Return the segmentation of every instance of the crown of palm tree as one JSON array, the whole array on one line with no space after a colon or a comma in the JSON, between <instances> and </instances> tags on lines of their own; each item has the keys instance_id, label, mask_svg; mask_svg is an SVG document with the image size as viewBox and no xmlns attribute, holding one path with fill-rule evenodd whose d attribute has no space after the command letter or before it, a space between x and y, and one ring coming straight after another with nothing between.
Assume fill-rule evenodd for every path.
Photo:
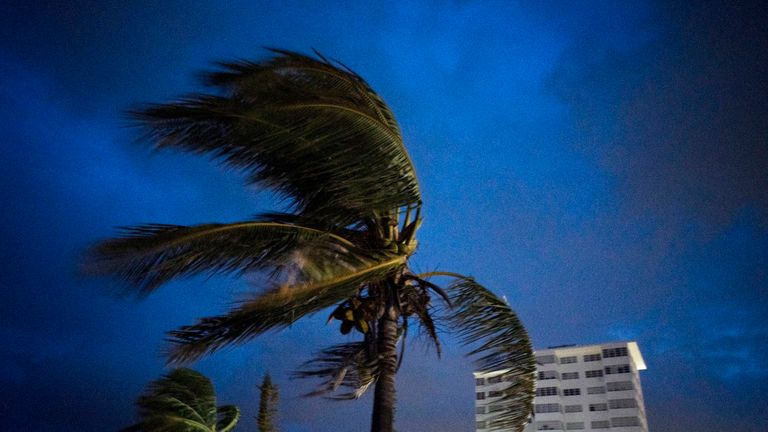
<instances>
[{"instance_id":1,"label":"crown of palm tree","mask_svg":"<svg viewBox=\"0 0 768 432\"><path fill-rule=\"evenodd\" d=\"M90 270L123 278L140 294L147 294L171 279L197 274L269 272L269 286L221 316L209 317L171 332L170 362L185 363L229 345L241 343L267 331L284 328L300 318L334 307L328 320L339 319L343 334L355 329L364 336L360 342L331 346L306 363L296 376L323 378L323 385L312 394L329 394L342 399L358 397L392 367L382 367L379 342L385 335L382 319L390 309L396 321L402 361L409 321L416 321L439 349L438 322L470 346L481 370L506 370L510 378L505 397L497 403L507 408L496 412L493 427L521 428L531 411L534 367L531 346L524 328L508 305L469 277L443 272L415 275L407 264L416 247L416 233L421 223L421 194L415 171L392 111L361 77L348 68L321 57L317 58L275 49L273 58L262 62L239 61L219 64L219 70L207 74L204 81L214 89L210 94L195 94L171 103L148 106L132 113L158 148L172 148L207 155L245 173L248 183L273 191L288 202L288 212L263 214L245 222L188 226L152 224L126 228L120 237L102 242L91 250ZM429 280L434 276L454 279L444 288ZM430 301L436 295L441 304Z\"/></svg>"},{"instance_id":2,"label":"crown of palm tree","mask_svg":"<svg viewBox=\"0 0 768 432\"><path fill-rule=\"evenodd\" d=\"M214 389L209 379L194 370L184 368L180 368L151 383L144 394L138 400L137 405L139 409L140 422L121 431L124 432L227 432L233 429L241 416L237 406L229 405L217 407Z\"/></svg>"}]
</instances>

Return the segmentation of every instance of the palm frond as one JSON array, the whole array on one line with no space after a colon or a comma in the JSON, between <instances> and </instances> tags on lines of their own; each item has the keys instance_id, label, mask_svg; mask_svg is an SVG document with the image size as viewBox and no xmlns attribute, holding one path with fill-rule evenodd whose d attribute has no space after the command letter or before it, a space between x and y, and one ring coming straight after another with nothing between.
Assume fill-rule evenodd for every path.
<instances>
[{"instance_id":1,"label":"palm frond","mask_svg":"<svg viewBox=\"0 0 768 432\"><path fill-rule=\"evenodd\" d=\"M227 406L222 406L217 409L218 420L216 424L216 432L228 432L232 430L236 425L240 417L240 411L238 407L233 405L225 405Z\"/></svg>"},{"instance_id":2,"label":"palm frond","mask_svg":"<svg viewBox=\"0 0 768 432\"><path fill-rule=\"evenodd\" d=\"M410 284L403 285L400 290L400 297L403 315L406 319L412 315L416 317L420 327L421 331L425 334L435 347L438 359L442 353L440 340L438 336L437 327L432 316L431 300L427 293L424 285L420 285L416 281L416 285Z\"/></svg>"},{"instance_id":3,"label":"palm frond","mask_svg":"<svg viewBox=\"0 0 768 432\"><path fill-rule=\"evenodd\" d=\"M185 432L189 431L212 432L217 423L217 412L222 413L230 430L239 419L239 411L236 407L228 406L217 409L215 393L210 380L201 374L191 369L176 369L162 378L150 383L145 393L137 400L141 422L122 431L171 432Z\"/></svg>"},{"instance_id":4,"label":"palm frond","mask_svg":"<svg viewBox=\"0 0 768 432\"><path fill-rule=\"evenodd\" d=\"M509 305L470 277L461 277L452 283L447 290L454 308L449 310L448 323L464 344L472 346L469 356L474 356L479 371L503 371L507 385L503 390L503 396L493 404L504 406L503 410L496 412L489 420L491 430L504 430L522 431L531 412L534 393L535 361L531 344L525 329L520 321Z\"/></svg>"},{"instance_id":5,"label":"palm frond","mask_svg":"<svg viewBox=\"0 0 768 432\"><path fill-rule=\"evenodd\" d=\"M325 396L331 399L340 400L356 399L362 396L365 392L376 380L378 376L378 362L376 356L372 355L371 345L364 342L358 342L334 345L316 354L314 358L304 363L300 369L294 372L293 378L318 378L323 380L319 387L304 396ZM341 393L335 393L341 388L349 390Z\"/></svg>"},{"instance_id":6,"label":"palm frond","mask_svg":"<svg viewBox=\"0 0 768 432\"><path fill-rule=\"evenodd\" d=\"M132 114L160 147L173 147L196 153L207 154L247 173L251 182L272 189L291 200L300 214L346 226L377 210L387 210L420 203L420 191L412 162L405 148L394 116L379 96L357 74L326 61L286 51L274 51L278 56L262 63L243 61L220 64L222 70L208 74L207 82L223 90L224 96L193 95L174 103L149 106Z\"/></svg>"},{"instance_id":7,"label":"palm frond","mask_svg":"<svg viewBox=\"0 0 768 432\"><path fill-rule=\"evenodd\" d=\"M334 305L356 294L360 288L369 283L383 280L404 265L407 257L397 256L384 261L372 263L365 267L321 281L293 286L280 286L242 304L224 315L202 319L195 324L170 332L172 347L169 353L169 361L173 363L185 363L196 359L205 354L213 352L227 345L241 343L267 331L283 328L303 317Z\"/></svg>"},{"instance_id":8,"label":"palm frond","mask_svg":"<svg viewBox=\"0 0 768 432\"><path fill-rule=\"evenodd\" d=\"M370 256L340 236L320 230L288 223L256 220L230 224L209 224L194 226L162 225L158 224L137 226L124 229L123 236L105 241L91 249L85 271L96 274L116 276L128 282L145 295L171 279L206 272L210 274L229 272L243 272L269 268L280 268L291 265L300 270L326 266L332 264L350 269L366 261Z\"/></svg>"}]
</instances>

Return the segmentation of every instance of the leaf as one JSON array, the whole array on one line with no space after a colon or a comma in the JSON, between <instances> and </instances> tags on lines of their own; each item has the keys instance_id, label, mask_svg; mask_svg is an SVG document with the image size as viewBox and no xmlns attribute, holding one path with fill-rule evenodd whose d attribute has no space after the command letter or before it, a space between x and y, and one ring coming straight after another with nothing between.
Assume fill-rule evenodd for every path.
<instances>
[{"instance_id":1,"label":"leaf","mask_svg":"<svg viewBox=\"0 0 768 432\"><path fill-rule=\"evenodd\" d=\"M469 355L474 356L478 371L504 371L508 385L502 389L504 396L493 404L505 406L503 410L493 413L493 417L489 418L491 430L504 430L522 431L531 413L534 393L535 361L531 344L526 331L519 319L509 306L490 291L469 277L460 277L447 288L454 309L448 311L447 319L453 332L458 335L463 343L472 347Z\"/></svg>"},{"instance_id":2,"label":"leaf","mask_svg":"<svg viewBox=\"0 0 768 432\"><path fill-rule=\"evenodd\" d=\"M385 211L419 203L421 196L412 161L405 148L394 116L380 97L356 74L322 59L317 59L291 52L275 50L276 58L261 62L242 61L220 64L222 70L208 74L207 82L220 89L219 95L196 94L168 104L147 106L133 113L134 119L146 129L148 137L159 147L172 147L195 153L207 154L247 173L251 182L273 190L292 201L298 214L344 227L378 211Z\"/></svg>"},{"instance_id":3,"label":"leaf","mask_svg":"<svg viewBox=\"0 0 768 432\"><path fill-rule=\"evenodd\" d=\"M216 409L216 400L213 387L209 379L194 370L182 368L174 370L162 378L150 383L146 391L138 400L137 404L141 420L138 424L122 430L127 431L175 432L188 431L211 432L222 429L216 429L218 414L225 420L226 430L230 430L236 423L239 417L239 410L233 406L227 406Z\"/></svg>"},{"instance_id":4,"label":"leaf","mask_svg":"<svg viewBox=\"0 0 768 432\"><path fill-rule=\"evenodd\" d=\"M340 400L356 399L362 396L367 389L375 382L378 376L377 361L365 341L334 345L316 354L314 358L304 363L301 368L292 375L295 378L317 378L322 379L321 385L314 391L304 396L325 396L331 399ZM339 388L344 388L348 390L341 393L336 393Z\"/></svg>"},{"instance_id":5,"label":"leaf","mask_svg":"<svg viewBox=\"0 0 768 432\"><path fill-rule=\"evenodd\" d=\"M213 352L227 345L244 342L266 331L280 329L307 315L315 313L347 299L355 294L363 286L369 283L382 280L403 266L405 262L406 257L393 257L386 261L370 264L366 267L322 281L294 286L283 286L275 288L249 301L244 302L223 316L203 318L196 324L170 332L173 345L169 353L169 362L174 363L185 363L196 359L205 354Z\"/></svg>"},{"instance_id":6,"label":"leaf","mask_svg":"<svg viewBox=\"0 0 768 432\"><path fill-rule=\"evenodd\" d=\"M331 265L352 268L370 259L371 255L360 249L344 238L329 232L307 227L272 221L248 221L231 224L209 224L194 226L165 225L155 224L125 228L123 236L102 242L91 249L85 270L92 274L117 276L133 285L143 294L147 294L169 280L205 272L212 274L230 272L240 273L267 268L284 267L292 265L307 273L309 269Z\"/></svg>"}]
</instances>

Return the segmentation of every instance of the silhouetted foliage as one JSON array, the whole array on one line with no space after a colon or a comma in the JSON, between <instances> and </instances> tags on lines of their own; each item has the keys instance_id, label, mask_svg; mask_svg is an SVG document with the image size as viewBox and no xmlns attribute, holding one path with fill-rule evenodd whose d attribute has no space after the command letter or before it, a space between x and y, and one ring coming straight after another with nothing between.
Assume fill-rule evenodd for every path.
<instances>
[{"instance_id":1,"label":"silhouetted foliage","mask_svg":"<svg viewBox=\"0 0 768 432\"><path fill-rule=\"evenodd\" d=\"M275 192L289 204L287 212L263 214L245 222L188 226L152 224L126 228L120 237L102 242L91 251L90 270L124 279L140 294L148 294L167 281L188 275L266 271L270 284L223 315L205 318L171 332L170 362L187 363L229 345L243 343L267 331L281 329L301 318L330 308L330 320L338 320L340 333L357 332L361 340L324 349L297 372L296 376L321 378L321 386L310 394L353 400L374 385L373 431L390 432L394 423L395 375L401 361L410 322L418 324L440 351L438 322L445 321L444 331L456 331L478 357L478 368L508 369L511 379L504 402L507 409L493 413L492 427L521 430L532 408L534 362L527 334L510 307L471 278L447 272L413 273L407 264L417 248L416 234L422 222L422 197L415 170L391 110L360 76L338 63L281 50L273 50L274 57L261 62L239 61L219 64L219 69L204 76L206 83L216 89L209 94L192 94L171 103L145 106L132 114L158 148L172 148L208 156L244 173L250 184ZM453 279L444 288L429 279L436 277Z\"/></svg>"},{"instance_id":2,"label":"silhouetted foliage","mask_svg":"<svg viewBox=\"0 0 768 432\"><path fill-rule=\"evenodd\" d=\"M137 401L140 422L121 431L124 432L227 432L233 429L239 419L240 414L238 408L233 405L216 407L216 397L210 380L201 374L191 369L182 368L174 370L162 378L150 383L146 391Z\"/></svg>"}]
</instances>

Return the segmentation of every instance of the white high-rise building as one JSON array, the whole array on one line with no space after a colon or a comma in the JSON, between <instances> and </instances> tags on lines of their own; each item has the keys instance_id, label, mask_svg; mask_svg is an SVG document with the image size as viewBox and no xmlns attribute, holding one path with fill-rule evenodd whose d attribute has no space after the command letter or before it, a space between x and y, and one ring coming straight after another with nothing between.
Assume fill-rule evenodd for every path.
<instances>
[{"instance_id":1,"label":"white high-rise building","mask_svg":"<svg viewBox=\"0 0 768 432\"><path fill-rule=\"evenodd\" d=\"M534 401L534 414L525 432L548 430L571 431L593 431L648 432L647 423L639 374L646 366L636 342L616 342L596 345L552 347L548 349L535 351L537 366L536 395ZM476 372L476 430L481 432L489 430L488 417L494 410L494 403L501 395L499 389L504 387L504 371Z\"/></svg>"}]
</instances>

